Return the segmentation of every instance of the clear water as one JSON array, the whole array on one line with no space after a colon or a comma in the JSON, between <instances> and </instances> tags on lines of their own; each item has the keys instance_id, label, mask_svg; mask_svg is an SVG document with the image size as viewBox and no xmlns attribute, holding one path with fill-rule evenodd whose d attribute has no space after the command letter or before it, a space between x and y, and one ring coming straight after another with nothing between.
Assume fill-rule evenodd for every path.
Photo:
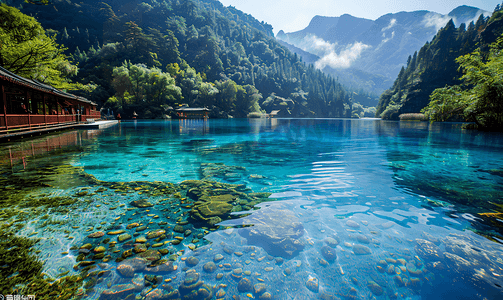
<instances>
[{"instance_id":1,"label":"clear water","mask_svg":"<svg viewBox=\"0 0 503 300\"><path fill-rule=\"evenodd\" d=\"M153 273L162 277L155 287L145 281L150 272L146 269L135 270L133 278L123 276L116 268L125 262L108 261L99 265L99 270L111 270L110 275L94 283L92 288L79 290L84 299L121 299L128 295L137 299L166 299L171 288L180 290L182 296L204 299L199 289L211 290L213 298L242 299L370 299L501 299L503 293L503 135L462 130L460 124L432 124L417 122L390 122L372 119L354 120L315 119L236 119L232 120L188 120L123 122L118 126L88 134L78 133L80 150L66 155L66 161L103 181L138 187L136 192L122 193L108 186L106 191L89 196L86 205L75 203L70 212L54 212L51 218L67 220L64 225L40 226L41 220L28 220L18 234L44 238L37 246L44 264L44 271L56 279L63 271L78 275L79 268L73 269L78 252L69 247L95 241L86 237L91 232L123 229L134 236L135 230L125 226L135 221L152 224L149 228L171 231L180 215L169 215L173 211L163 203L164 195L151 195L146 199L156 205L151 208L131 210L131 201L143 199L141 185L208 179L226 183L245 185L255 192L271 192L270 200L255 205L256 210L236 212L219 224L217 231L192 220L188 211L181 215L193 233L177 245L166 244L167 248L178 255L175 272ZM51 187L49 196L70 195L83 191L98 191L98 186L85 187L76 183ZM194 269L206 286L186 289L180 287L191 275ZM203 266L218 254L223 256L214 272L204 271ZM132 282L139 286L133 291L106 297L111 289L119 290ZM43 159L33 159L27 163L33 165L61 160L59 153ZM265 284L266 292L245 288L246 277L251 285ZM120 252L134 247L132 241L116 244ZM26 169L18 162L10 171L21 175ZM220 173L212 173L208 165L220 163ZM188 263L194 255L199 261L195 266Z\"/></svg>"}]
</instances>

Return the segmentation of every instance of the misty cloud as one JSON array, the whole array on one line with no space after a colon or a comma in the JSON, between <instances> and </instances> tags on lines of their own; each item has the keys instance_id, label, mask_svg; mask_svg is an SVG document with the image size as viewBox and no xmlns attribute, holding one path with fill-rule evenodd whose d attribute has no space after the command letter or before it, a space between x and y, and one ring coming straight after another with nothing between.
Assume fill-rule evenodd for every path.
<instances>
[{"instance_id":1,"label":"misty cloud","mask_svg":"<svg viewBox=\"0 0 503 300\"><path fill-rule=\"evenodd\" d=\"M382 28L381 31L383 32L389 29L390 29L396 24L397 20L396 19L392 19L391 18L390 23L387 27Z\"/></svg>"},{"instance_id":2,"label":"misty cloud","mask_svg":"<svg viewBox=\"0 0 503 300\"><path fill-rule=\"evenodd\" d=\"M354 61L359 58L363 50L371 47L371 46L358 42L347 46L342 49L337 49L338 44L325 41L325 40L314 35L309 35L295 45L303 50L315 54L321 58L315 63L315 67L321 69L327 66L334 68L349 68Z\"/></svg>"},{"instance_id":3,"label":"misty cloud","mask_svg":"<svg viewBox=\"0 0 503 300\"><path fill-rule=\"evenodd\" d=\"M334 51L327 53L319 60L315 63L315 67L319 69L323 69L327 66L334 68L349 68L354 61L359 58L361 54L365 49L370 48L370 46L357 41L355 44L349 45L343 50L338 54Z\"/></svg>"},{"instance_id":4,"label":"misty cloud","mask_svg":"<svg viewBox=\"0 0 503 300\"><path fill-rule=\"evenodd\" d=\"M428 13L424 18L422 22L422 24L426 27L435 27L436 31L437 31L446 25L451 18L452 17L442 15L435 13ZM456 21L454 17L452 21Z\"/></svg>"},{"instance_id":5,"label":"misty cloud","mask_svg":"<svg viewBox=\"0 0 503 300\"><path fill-rule=\"evenodd\" d=\"M394 38L395 34L395 31L393 31L391 35L391 36L392 37L386 38L381 42L384 43L385 43ZM385 37L385 36L383 33L383 37Z\"/></svg>"},{"instance_id":6,"label":"misty cloud","mask_svg":"<svg viewBox=\"0 0 503 300\"><path fill-rule=\"evenodd\" d=\"M458 20L454 17L451 17L447 15L442 15L435 13L428 13L424 18L422 22L422 24L426 27L434 27L437 31L446 25L450 19L453 19L454 24L458 27L461 25L462 20ZM465 21L467 27L470 22L476 22L480 16L480 15L484 14L485 17L489 17L493 14L492 13L488 13L481 10L479 10L473 19Z\"/></svg>"}]
</instances>

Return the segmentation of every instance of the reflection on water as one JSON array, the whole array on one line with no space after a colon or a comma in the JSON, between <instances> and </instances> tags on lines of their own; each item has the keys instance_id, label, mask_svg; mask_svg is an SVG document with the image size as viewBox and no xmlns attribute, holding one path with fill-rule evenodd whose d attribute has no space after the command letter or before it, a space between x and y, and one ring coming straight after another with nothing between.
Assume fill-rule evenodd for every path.
<instances>
[{"instance_id":1,"label":"reflection on water","mask_svg":"<svg viewBox=\"0 0 503 300\"><path fill-rule=\"evenodd\" d=\"M69 294L86 299L361 299L499 299L503 291L503 200L502 189L503 137L497 134L463 131L458 124L430 124L422 122L391 122L376 120L312 120L252 119L248 120L191 120L123 122L119 127L109 128L84 145L81 153L54 157L56 166L44 169L43 174L32 169L10 168L2 175L6 188L0 190L17 208L2 206L1 223L15 225L19 236L42 238L35 247L45 264L42 270L54 279L79 274L76 288L66 287ZM34 177L50 179L46 184L23 189L19 182ZM58 184L57 176L75 178L71 186ZM28 213L30 208L31 221L21 221ZM48 164L47 159L33 162Z\"/></svg>"}]
</instances>

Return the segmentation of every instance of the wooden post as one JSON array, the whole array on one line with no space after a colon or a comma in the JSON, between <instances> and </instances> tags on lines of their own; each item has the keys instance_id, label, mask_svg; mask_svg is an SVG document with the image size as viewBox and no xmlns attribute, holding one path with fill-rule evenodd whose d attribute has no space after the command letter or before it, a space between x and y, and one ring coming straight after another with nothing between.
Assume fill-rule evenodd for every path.
<instances>
[{"instance_id":1,"label":"wooden post","mask_svg":"<svg viewBox=\"0 0 503 300\"><path fill-rule=\"evenodd\" d=\"M2 83L1 88L3 102L4 120L6 129L8 130L7 110L7 98L4 85Z\"/></svg>"},{"instance_id":2,"label":"wooden post","mask_svg":"<svg viewBox=\"0 0 503 300\"><path fill-rule=\"evenodd\" d=\"M59 102L56 97L56 108L57 122L59 125L60 121L59 107L59 105L60 107Z\"/></svg>"},{"instance_id":3,"label":"wooden post","mask_svg":"<svg viewBox=\"0 0 503 300\"><path fill-rule=\"evenodd\" d=\"M47 121L46 106L46 94L43 94L43 105L44 121L46 128L47 126Z\"/></svg>"},{"instance_id":4,"label":"wooden post","mask_svg":"<svg viewBox=\"0 0 503 300\"><path fill-rule=\"evenodd\" d=\"M31 119L30 106L30 102L29 97L28 90L25 90L25 105L28 115L28 119L29 127L31 130Z\"/></svg>"}]
</instances>

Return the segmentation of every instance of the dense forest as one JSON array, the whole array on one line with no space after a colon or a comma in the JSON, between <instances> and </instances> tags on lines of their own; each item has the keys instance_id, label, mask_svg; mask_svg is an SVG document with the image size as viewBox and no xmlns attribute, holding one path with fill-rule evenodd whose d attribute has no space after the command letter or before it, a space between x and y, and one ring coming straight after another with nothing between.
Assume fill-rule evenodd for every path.
<instances>
[{"instance_id":1,"label":"dense forest","mask_svg":"<svg viewBox=\"0 0 503 300\"><path fill-rule=\"evenodd\" d=\"M402 68L392 87L381 95L376 111L376 115L384 119L392 119L397 120L400 114L425 112L432 120L464 120L474 122L485 128L482 120L474 115L482 113L480 109L474 110L481 96L472 93L469 100L462 101L462 91L471 90L483 81L469 80L470 73L477 69L481 72L485 72L486 78L491 80L492 84L501 85L501 76L491 76L498 74L497 58L500 54L501 42L496 42L503 32L503 12L499 4L490 18L481 15L476 22L472 22L467 25L462 24L457 29L451 19L436 35L431 42L427 42L420 50L408 58L406 67ZM492 75L485 69L480 69L490 60L495 69ZM501 96L493 93L493 98L496 103L502 102ZM454 102L464 103L455 106ZM450 101L450 108L445 107Z\"/></svg>"},{"instance_id":2,"label":"dense forest","mask_svg":"<svg viewBox=\"0 0 503 300\"><path fill-rule=\"evenodd\" d=\"M368 113L359 103L353 103L355 93L349 93L333 78L327 76L312 66L306 66L297 55L293 54L277 42L273 36L272 27L232 7L225 7L217 0L153 0L135 1L101 0L76 1L51 0L49 5L39 5L27 4L21 1L3 1L10 5L19 8L22 13L33 17L44 27L46 36L54 42L59 54L66 59L66 67L58 66L58 74L65 79L66 85L59 85L57 80L48 81L98 103L100 107L130 117L135 112L142 118L159 118L169 113L170 108L183 104L193 107L208 107L211 111L210 117L244 117L251 113L266 113L280 109L279 116L308 117L358 117ZM4 21L3 34L10 34Z\"/></svg>"}]
</instances>

